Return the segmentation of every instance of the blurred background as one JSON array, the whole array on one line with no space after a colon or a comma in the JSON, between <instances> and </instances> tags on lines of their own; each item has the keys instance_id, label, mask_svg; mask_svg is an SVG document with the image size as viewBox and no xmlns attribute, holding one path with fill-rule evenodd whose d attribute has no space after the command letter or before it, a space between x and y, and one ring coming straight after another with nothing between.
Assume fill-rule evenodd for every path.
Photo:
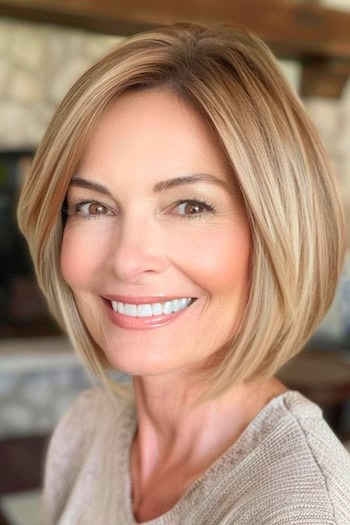
<instances>
[{"instance_id":1,"label":"blurred background","mask_svg":"<svg viewBox=\"0 0 350 525\"><path fill-rule=\"evenodd\" d=\"M291 1L285 0L189 0L185 3L154 0L79 0L0 0L0 525L38 524L37 509L42 479L44 458L50 434L58 420L80 392L92 385L79 359L49 313L37 284L26 244L17 228L15 215L19 192L37 146L57 105L74 81L111 46L127 36L152 27L180 21L230 23L248 28L263 39L274 51L289 82L300 96L317 127L334 165L345 207L347 224L350 220L350 0ZM348 253L335 300L328 314L303 352L282 369L279 376L290 388L299 390L320 405L328 422L341 440L350 447L350 254ZM348 246L350 251L350 229L348 229Z\"/></svg>"}]
</instances>

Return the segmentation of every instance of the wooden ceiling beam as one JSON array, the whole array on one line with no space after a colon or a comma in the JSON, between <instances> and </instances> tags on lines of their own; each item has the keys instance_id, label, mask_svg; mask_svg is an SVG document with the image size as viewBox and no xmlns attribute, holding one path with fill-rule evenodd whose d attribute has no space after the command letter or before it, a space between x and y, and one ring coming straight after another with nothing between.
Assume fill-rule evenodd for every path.
<instances>
[{"instance_id":1,"label":"wooden ceiling beam","mask_svg":"<svg viewBox=\"0 0 350 525\"><path fill-rule=\"evenodd\" d=\"M299 60L303 63L302 84L302 94L307 95L322 93L326 96L339 96L350 73L350 13L328 9L316 3L287 0L191 0L181 3L173 0L103 0L0 0L0 15L39 22L68 26L108 34L126 36L161 25L182 21L202 23L228 23L246 28L262 38L272 49L278 58Z\"/></svg>"},{"instance_id":2,"label":"wooden ceiling beam","mask_svg":"<svg viewBox=\"0 0 350 525\"><path fill-rule=\"evenodd\" d=\"M67 6L64 0L61 5L57 1L51 2L47 1L39 2L35 0L31 3L24 0L0 0L0 17L8 17L28 21L81 29L97 33L107 34L121 36L129 36L160 24L149 24L143 21L138 21L131 18L128 13L118 14L109 17L95 9L93 10L81 9L71 10L71 6Z\"/></svg>"},{"instance_id":3,"label":"wooden ceiling beam","mask_svg":"<svg viewBox=\"0 0 350 525\"><path fill-rule=\"evenodd\" d=\"M300 88L300 95L303 97L309 97L313 96L329 98L340 98L344 87L350 75L350 61L347 61L339 59L312 59L303 64Z\"/></svg>"},{"instance_id":4,"label":"wooden ceiling beam","mask_svg":"<svg viewBox=\"0 0 350 525\"><path fill-rule=\"evenodd\" d=\"M203 23L229 23L246 27L269 43L280 57L301 59L304 55L310 56L339 57L350 59L350 13L327 9L317 4L283 0L194 0L183 2L155 0L0 0L0 15L35 20L55 24L62 24L111 34L126 35L158 25L184 21Z\"/></svg>"}]
</instances>

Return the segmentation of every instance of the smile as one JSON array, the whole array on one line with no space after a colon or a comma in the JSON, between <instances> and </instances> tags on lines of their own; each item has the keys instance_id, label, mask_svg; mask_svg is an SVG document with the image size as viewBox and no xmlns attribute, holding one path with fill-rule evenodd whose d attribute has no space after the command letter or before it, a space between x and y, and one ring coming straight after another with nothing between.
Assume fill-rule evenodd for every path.
<instances>
[{"instance_id":1,"label":"smile","mask_svg":"<svg viewBox=\"0 0 350 525\"><path fill-rule=\"evenodd\" d=\"M131 330L142 330L159 327L171 323L180 316L184 315L191 306L198 298L183 298L163 303L145 304L138 305L118 302L104 299L109 319L112 323L120 328ZM123 314L120 310L123 309ZM161 307L161 312L159 313Z\"/></svg>"},{"instance_id":2,"label":"smile","mask_svg":"<svg viewBox=\"0 0 350 525\"><path fill-rule=\"evenodd\" d=\"M158 316L164 314L171 314L188 307L194 300L190 298L182 298L161 303L149 304L132 304L124 303L116 301L111 301L111 304L114 311L127 316L134 317L147 317Z\"/></svg>"}]
</instances>

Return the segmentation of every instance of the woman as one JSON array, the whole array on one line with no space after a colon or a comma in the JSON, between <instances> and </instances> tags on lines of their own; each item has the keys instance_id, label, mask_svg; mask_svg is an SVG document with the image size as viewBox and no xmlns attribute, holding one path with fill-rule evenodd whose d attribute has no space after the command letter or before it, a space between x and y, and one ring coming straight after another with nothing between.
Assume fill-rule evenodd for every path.
<instances>
[{"instance_id":1,"label":"woman","mask_svg":"<svg viewBox=\"0 0 350 525\"><path fill-rule=\"evenodd\" d=\"M301 350L332 302L344 255L344 224L335 182L320 140L296 96L289 89L268 49L257 38L234 28L178 24L137 35L122 42L81 77L61 103L37 152L19 204L19 224L29 243L39 282L52 311L91 373L99 377L104 385L84 391L61 420L53 433L46 460L42 514L46 524L260 524L344 524L350 521L350 457L327 425L319 408L297 392L291 391L274 377L280 367ZM107 375L112 369L132 375L132 387L117 386Z\"/></svg>"}]
</instances>

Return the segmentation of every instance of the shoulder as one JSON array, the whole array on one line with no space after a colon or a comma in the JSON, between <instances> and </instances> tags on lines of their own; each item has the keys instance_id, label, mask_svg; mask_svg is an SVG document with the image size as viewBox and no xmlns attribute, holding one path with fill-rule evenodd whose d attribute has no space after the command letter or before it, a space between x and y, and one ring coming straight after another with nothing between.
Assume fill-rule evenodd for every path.
<instances>
[{"instance_id":1,"label":"shoulder","mask_svg":"<svg viewBox=\"0 0 350 525\"><path fill-rule=\"evenodd\" d=\"M342 481L347 483L348 491L350 498L350 455L338 438L328 425L323 416L322 411L319 407L298 392L289 392L282 397L282 401L285 407L287 416L285 421L289 423L290 432L293 436L297 434L299 438L297 442L305 452L306 458L315 465L324 478L330 488L332 483L337 479L340 484ZM292 441L290 445L294 448Z\"/></svg>"},{"instance_id":2,"label":"shoulder","mask_svg":"<svg viewBox=\"0 0 350 525\"><path fill-rule=\"evenodd\" d=\"M131 392L129 387L122 390L125 392L125 397L116 395L112 398L103 386L96 386L80 393L80 394L62 416L55 427L51 437L50 444L51 449L56 442L60 442L65 435L69 434L69 443L65 442L65 448L69 445L73 447L77 445L82 440L86 441L87 436L86 432L95 432L97 427L94 424L97 418L100 424L112 417L117 417L129 403Z\"/></svg>"},{"instance_id":3,"label":"shoulder","mask_svg":"<svg viewBox=\"0 0 350 525\"><path fill-rule=\"evenodd\" d=\"M270 452L275 453L276 457L283 456L291 457L297 453L302 462L308 461L318 467L320 473L327 475L340 469L346 476L350 476L350 455L323 417L320 407L308 399L299 392L295 391L289 391L272 400L259 415L262 419L256 423L259 431L259 443L265 443ZM329 465L333 466L329 472Z\"/></svg>"},{"instance_id":4,"label":"shoulder","mask_svg":"<svg viewBox=\"0 0 350 525\"><path fill-rule=\"evenodd\" d=\"M50 438L47 449L44 468L43 491L41 505L41 515L46 517L44 523L53 523L57 516L61 513L78 478L85 469L91 473L95 468L95 464L98 460L98 455L96 451L108 434L111 424L118 425L118 421L127 407L130 406L131 390L130 386L125 386L125 397L115 395L112 399L103 386L97 386L82 392L71 405L58 422Z\"/></svg>"},{"instance_id":5,"label":"shoulder","mask_svg":"<svg viewBox=\"0 0 350 525\"><path fill-rule=\"evenodd\" d=\"M308 464L312 464L320 480L324 485L324 498L328 500L334 516L334 524L350 524L350 455L326 422L319 407L297 392L296 395L286 396L284 401L287 409L295 421L296 426L304 443L305 455Z\"/></svg>"},{"instance_id":6,"label":"shoulder","mask_svg":"<svg viewBox=\"0 0 350 525\"><path fill-rule=\"evenodd\" d=\"M262 415L260 430L260 443L256 450L257 468L264 483L264 497L271 502L269 513L275 516L265 522L269 525L283 523L323 524L341 525L350 523L350 455L326 422L319 407L298 392L288 391L271 402Z\"/></svg>"},{"instance_id":7,"label":"shoulder","mask_svg":"<svg viewBox=\"0 0 350 525\"><path fill-rule=\"evenodd\" d=\"M112 419L116 419L130 403L131 393L131 388L126 385L123 389L125 396L115 394L112 398L103 386L97 386L82 392L75 400L58 422L53 432L49 443L47 460L51 459L51 456L57 453L62 454L70 454L76 451L82 451L81 444L87 445L89 437L92 437L101 431L106 424Z\"/></svg>"}]
</instances>

